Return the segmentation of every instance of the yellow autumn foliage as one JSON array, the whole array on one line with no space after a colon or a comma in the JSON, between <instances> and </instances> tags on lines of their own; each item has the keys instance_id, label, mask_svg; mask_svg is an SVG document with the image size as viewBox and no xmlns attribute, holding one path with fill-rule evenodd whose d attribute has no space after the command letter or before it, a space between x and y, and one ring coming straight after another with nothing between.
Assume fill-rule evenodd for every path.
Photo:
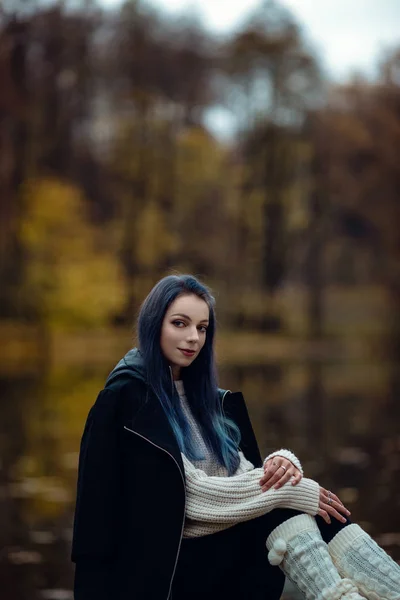
<instances>
[{"instance_id":1,"label":"yellow autumn foliage","mask_svg":"<svg viewBox=\"0 0 400 600\"><path fill-rule=\"evenodd\" d=\"M20 231L26 255L26 288L24 292L29 295L35 308L39 309L41 317L51 326L100 326L106 324L122 305L124 299L125 285L119 264L111 248L104 248L104 241L100 244L99 234L86 216L84 198L80 190L72 185L54 178L42 178L27 182L24 191L25 208Z\"/></svg>"},{"instance_id":2,"label":"yellow autumn foliage","mask_svg":"<svg viewBox=\"0 0 400 600\"><path fill-rule=\"evenodd\" d=\"M199 193L203 192L208 186L221 182L221 177L224 173L224 162L226 159L226 154L220 144L215 141L210 134L200 127L192 127L184 132L180 137L178 141L178 157L177 172L180 190L182 195L180 201L189 203L197 200Z\"/></svg>"},{"instance_id":3,"label":"yellow autumn foliage","mask_svg":"<svg viewBox=\"0 0 400 600\"><path fill-rule=\"evenodd\" d=\"M167 256L177 248L177 239L168 228L162 213L154 201L147 203L138 219L136 233L137 244L136 247L136 259L139 266L150 268L155 267Z\"/></svg>"}]
</instances>

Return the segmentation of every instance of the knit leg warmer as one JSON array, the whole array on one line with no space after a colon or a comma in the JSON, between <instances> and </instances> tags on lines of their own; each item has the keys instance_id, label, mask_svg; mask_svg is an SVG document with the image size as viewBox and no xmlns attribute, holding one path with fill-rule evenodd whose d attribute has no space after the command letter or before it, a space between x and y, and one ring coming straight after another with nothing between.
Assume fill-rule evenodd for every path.
<instances>
[{"instance_id":1,"label":"knit leg warmer","mask_svg":"<svg viewBox=\"0 0 400 600\"><path fill-rule=\"evenodd\" d=\"M358 594L357 587L348 579L342 579L331 559L327 546L321 537L316 521L310 516L305 514L293 517L284 522L274 529L268 538L266 544L269 551L268 558L271 565L279 565L286 575L303 593L307 600L359 600L363 597Z\"/></svg>"},{"instance_id":2,"label":"knit leg warmer","mask_svg":"<svg viewBox=\"0 0 400 600\"><path fill-rule=\"evenodd\" d=\"M339 532L329 543L328 548L334 562L342 576L351 579L368 600L400 600L400 566L388 556L384 550L357 524L351 524Z\"/></svg>"}]
</instances>

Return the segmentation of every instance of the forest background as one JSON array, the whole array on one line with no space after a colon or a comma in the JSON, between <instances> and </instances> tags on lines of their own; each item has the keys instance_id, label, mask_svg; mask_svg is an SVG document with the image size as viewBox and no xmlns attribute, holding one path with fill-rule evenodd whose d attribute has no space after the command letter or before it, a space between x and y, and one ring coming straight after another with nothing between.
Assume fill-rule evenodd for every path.
<instances>
[{"instance_id":1,"label":"forest background","mask_svg":"<svg viewBox=\"0 0 400 600\"><path fill-rule=\"evenodd\" d=\"M133 321L142 300L160 276L173 272L196 273L215 291L220 329L218 352L222 384L244 390L262 449L288 444L301 456L309 474L342 494L354 514L395 558L400 558L400 437L399 433L400 349L400 44L381 55L375 77L367 79L360 74L341 84L331 82L290 11L278 2L267 1L226 37L213 34L194 17L171 18L139 0L106 10L89 1L74 6L25 1L19 8L6 0L0 10L0 465L0 574L3 600L34 598L71 599L72 572L68 562L79 439L86 415L111 366L132 344ZM205 114L214 106L228 106L235 122L229 137L221 138L206 125Z\"/></svg>"}]
</instances>

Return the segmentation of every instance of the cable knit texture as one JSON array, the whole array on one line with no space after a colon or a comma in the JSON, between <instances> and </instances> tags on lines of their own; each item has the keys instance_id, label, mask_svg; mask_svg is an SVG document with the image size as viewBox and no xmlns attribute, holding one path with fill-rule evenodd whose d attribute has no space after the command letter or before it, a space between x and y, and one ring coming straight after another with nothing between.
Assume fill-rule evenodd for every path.
<instances>
[{"instance_id":1,"label":"cable knit texture","mask_svg":"<svg viewBox=\"0 0 400 600\"><path fill-rule=\"evenodd\" d=\"M360 591L369 600L400 600L400 566L388 556L384 550L357 524L351 524L338 533L328 545L329 551L335 564L342 575L352 580L358 587Z\"/></svg>"},{"instance_id":2,"label":"cable knit texture","mask_svg":"<svg viewBox=\"0 0 400 600\"><path fill-rule=\"evenodd\" d=\"M327 546L322 539L317 525L314 519L308 515L299 515L286 521L273 530L266 542L269 552L268 557L271 564L279 564L286 575L304 594L307 600L361 600L362 598L358 593L357 587L348 579L341 578L329 554Z\"/></svg>"},{"instance_id":3,"label":"cable knit texture","mask_svg":"<svg viewBox=\"0 0 400 600\"><path fill-rule=\"evenodd\" d=\"M239 452L240 462L238 468L233 476L229 477L226 468L221 466L205 444L199 427L193 416L184 391L183 382L174 381L180 398L182 408L187 419L201 459L190 461L182 454L185 471L186 485L186 515L184 537L198 537L215 533L241 522L253 519L269 512L278 507L292 508L313 515L317 514L319 505L319 486L317 482L304 478L295 487L288 483L278 490L273 489L263 492L258 484L264 473L263 468L254 468L253 464L246 459L243 453ZM280 450L281 454L285 452L301 467L300 462L290 451Z\"/></svg>"}]
</instances>

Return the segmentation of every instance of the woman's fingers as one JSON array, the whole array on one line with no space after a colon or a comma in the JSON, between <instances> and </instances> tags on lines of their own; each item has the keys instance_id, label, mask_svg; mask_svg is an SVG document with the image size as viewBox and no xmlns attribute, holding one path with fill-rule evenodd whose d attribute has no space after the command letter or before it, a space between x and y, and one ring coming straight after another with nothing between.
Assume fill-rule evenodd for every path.
<instances>
[{"instance_id":1,"label":"woman's fingers","mask_svg":"<svg viewBox=\"0 0 400 600\"><path fill-rule=\"evenodd\" d=\"M260 485L263 486L271 482L272 478L274 477L278 469L279 465L279 463L274 460L270 459L264 466L264 473L260 481Z\"/></svg>"},{"instance_id":2,"label":"woman's fingers","mask_svg":"<svg viewBox=\"0 0 400 600\"><path fill-rule=\"evenodd\" d=\"M326 522L326 523L330 524L331 522L331 520L327 512L321 508L318 511L318 515L320 515Z\"/></svg>"},{"instance_id":3,"label":"woman's fingers","mask_svg":"<svg viewBox=\"0 0 400 600\"><path fill-rule=\"evenodd\" d=\"M328 513L329 517L331 516L343 523L345 523L347 520L337 509L338 506L341 506L336 503L336 506L323 503L320 503L320 509L321 509L326 513Z\"/></svg>"},{"instance_id":4,"label":"woman's fingers","mask_svg":"<svg viewBox=\"0 0 400 600\"><path fill-rule=\"evenodd\" d=\"M329 505L334 504L338 505L339 509L339 511L348 516L352 513L346 508L341 500L333 493L332 492L321 487L320 490L320 497L325 503Z\"/></svg>"},{"instance_id":5,"label":"woman's fingers","mask_svg":"<svg viewBox=\"0 0 400 600\"><path fill-rule=\"evenodd\" d=\"M279 458L268 462L263 476L260 481L260 486L262 486L262 491L266 491L274 486L276 490L295 477L294 484L298 483L302 477L300 472L295 468L291 462L285 459Z\"/></svg>"},{"instance_id":6,"label":"woman's fingers","mask_svg":"<svg viewBox=\"0 0 400 600\"><path fill-rule=\"evenodd\" d=\"M300 472L290 463L289 462L290 466L285 473L281 478L274 486L275 489L279 489L281 487L286 483L289 481L292 481L292 485L296 485L301 480L302 476Z\"/></svg>"},{"instance_id":7,"label":"woman's fingers","mask_svg":"<svg viewBox=\"0 0 400 600\"><path fill-rule=\"evenodd\" d=\"M293 474L292 481L292 485L294 486L298 484L301 480L302 479L302 475L300 471L296 469L295 468L295 473Z\"/></svg>"},{"instance_id":8,"label":"woman's fingers","mask_svg":"<svg viewBox=\"0 0 400 600\"><path fill-rule=\"evenodd\" d=\"M331 516L343 523L345 523L346 519L344 515L349 516L351 512L339 501L335 500L336 496L323 488L321 488L320 493L320 498L319 509L318 514L323 517L326 522L329 523L331 522Z\"/></svg>"},{"instance_id":9,"label":"woman's fingers","mask_svg":"<svg viewBox=\"0 0 400 600\"><path fill-rule=\"evenodd\" d=\"M291 469L289 469L285 471L284 472L282 468L278 473L279 478L275 483L271 483L275 489L279 489L281 487L290 480L293 474Z\"/></svg>"},{"instance_id":10,"label":"woman's fingers","mask_svg":"<svg viewBox=\"0 0 400 600\"><path fill-rule=\"evenodd\" d=\"M286 467L282 468L283 459L275 459L267 462L267 469L265 469L264 474L260 481L260 485L263 487L263 491L269 489L279 481L283 475L285 475L288 467Z\"/></svg>"}]
</instances>

